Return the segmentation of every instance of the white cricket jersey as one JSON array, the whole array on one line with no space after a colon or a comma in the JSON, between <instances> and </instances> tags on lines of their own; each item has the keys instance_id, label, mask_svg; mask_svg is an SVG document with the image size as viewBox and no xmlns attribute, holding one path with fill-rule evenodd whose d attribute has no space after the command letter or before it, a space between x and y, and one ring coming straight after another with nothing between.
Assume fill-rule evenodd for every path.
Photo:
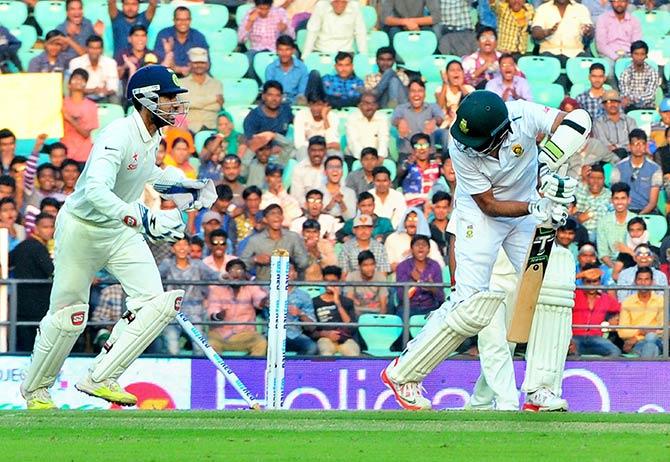
<instances>
[{"instance_id":1,"label":"white cricket jersey","mask_svg":"<svg viewBox=\"0 0 670 462\"><path fill-rule=\"evenodd\" d=\"M536 140L538 133L549 134L559 111L555 109L527 101L512 101L506 103L511 121L512 132L503 143L499 151L499 159L491 157L469 156L458 149L454 143L450 144L449 151L457 178L456 201L460 210L480 210L472 196L492 189L494 197L498 200L528 201L537 198L538 154Z\"/></svg>"},{"instance_id":2,"label":"white cricket jersey","mask_svg":"<svg viewBox=\"0 0 670 462\"><path fill-rule=\"evenodd\" d=\"M140 199L146 183L154 183L164 171L155 165L156 155L161 136L159 132L151 136L137 111L133 111L131 115L113 122L101 131L95 142L88 160L82 173L75 186L75 190L66 200L65 207L70 213L84 220L108 226L125 226L121 220L130 212L129 204Z\"/></svg>"}]
</instances>

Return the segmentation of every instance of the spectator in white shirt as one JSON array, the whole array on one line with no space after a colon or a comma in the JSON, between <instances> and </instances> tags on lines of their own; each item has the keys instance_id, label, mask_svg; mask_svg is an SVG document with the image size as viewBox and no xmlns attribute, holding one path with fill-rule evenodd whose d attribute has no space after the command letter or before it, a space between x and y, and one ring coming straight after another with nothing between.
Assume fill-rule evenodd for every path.
<instances>
[{"instance_id":1,"label":"spectator in white shirt","mask_svg":"<svg viewBox=\"0 0 670 462\"><path fill-rule=\"evenodd\" d=\"M375 148L379 156L382 160L387 157L388 153L389 137L389 122L388 118L385 114L378 112L378 108L377 99L372 92L364 92L361 97L358 107L358 111L353 111L349 116L346 123L347 149L347 156L356 159L360 159L361 152L364 148L369 147Z\"/></svg>"},{"instance_id":2,"label":"spectator in white shirt","mask_svg":"<svg viewBox=\"0 0 670 462\"><path fill-rule=\"evenodd\" d=\"M309 143L309 139L315 136L321 136L325 138L326 142L326 147L329 155L339 153L340 149L340 143L338 131L339 121L339 117L331 109L322 93L314 91L307 94L308 107L299 110L295 115L293 124L294 126L294 142L296 149L296 157L299 162L307 157L307 148Z\"/></svg>"},{"instance_id":3,"label":"spectator in white shirt","mask_svg":"<svg viewBox=\"0 0 670 462\"><path fill-rule=\"evenodd\" d=\"M317 3L307 24L307 33L303 55L303 59L314 51L321 52L336 53L340 51L349 52L354 52L354 39L360 54L367 54L367 33L359 1L350 0L322 0Z\"/></svg>"},{"instance_id":4,"label":"spectator in white shirt","mask_svg":"<svg viewBox=\"0 0 670 462\"><path fill-rule=\"evenodd\" d=\"M308 148L308 156L297 163L293 171L290 192L292 196L300 203L310 189L319 189L324 183L325 172L322 164L326 153L326 141L324 137L320 136L315 136L309 139Z\"/></svg>"},{"instance_id":5,"label":"spectator in white shirt","mask_svg":"<svg viewBox=\"0 0 670 462\"><path fill-rule=\"evenodd\" d=\"M119 95L120 91L119 86L119 79L116 61L109 57L103 55L103 39L97 35L90 35L86 41L86 53L71 60L69 64L69 70L71 73L74 69L81 68L87 71L89 76L85 90L86 97L97 102L103 102L120 103L121 99Z\"/></svg>"},{"instance_id":6,"label":"spectator in white shirt","mask_svg":"<svg viewBox=\"0 0 670 462\"><path fill-rule=\"evenodd\" d=\"M342 226L342 223L333 216L329 214L323 213L323 192L317 189L312 189L307 192L304 205L304 215L293 220L290 230L298 233L302 233L303 227L303 223L308 220L316 220L320 225L320 236L321 238L334 240L337 232Z\"/></svg>"},{"instance_id":7,"label":"spectator in white shirt","mask_svg":"<svg viewBox=\"0 0 670 462\"><path fill-rule=\"evenodd\" d=\"M261 200L260 209L263 210L270 205L275 204L279 205L283 211L283 216L282 227L289 228L293 220L302 215L299 202L286 192L282 184L283 168L280 164L270 163L265 169L267 188L263 190Z\"/></svg>"},{"instance_id":8,"label":"spectator in white shirt","mask_svg":"<svg viewBox=\"0 0 670 462\"><path fill-rule=\"evenodd\" d=\"M382 165L373 169L373 176L374 188L370 192L374 198L375 202L374 214L380 217L388 218L392 223L393 226L396 230L403 219L407 208L405 199L403 194L392 187L391 175L388 169Z\"/></svg>"}]
</instances>

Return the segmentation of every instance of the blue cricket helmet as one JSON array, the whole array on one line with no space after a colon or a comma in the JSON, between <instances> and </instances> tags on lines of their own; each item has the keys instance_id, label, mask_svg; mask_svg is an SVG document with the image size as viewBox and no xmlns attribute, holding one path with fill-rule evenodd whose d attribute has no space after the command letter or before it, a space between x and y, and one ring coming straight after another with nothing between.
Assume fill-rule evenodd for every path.
<instances>
[{"instance_id":1,"label":"blue cricket helmet","mask_svg":"<svg viewBox=\"0 0 670 462\"><path fill-rule=\"evenodd\" d=\"M147 93L152 92L158 95L170 95L188 92L186 88L181 87L177 75L170 69L161 65L149 65L139 68L131 77L127 86L127 98L131 100L140 93Z\"/></svg>"}]
</instances>

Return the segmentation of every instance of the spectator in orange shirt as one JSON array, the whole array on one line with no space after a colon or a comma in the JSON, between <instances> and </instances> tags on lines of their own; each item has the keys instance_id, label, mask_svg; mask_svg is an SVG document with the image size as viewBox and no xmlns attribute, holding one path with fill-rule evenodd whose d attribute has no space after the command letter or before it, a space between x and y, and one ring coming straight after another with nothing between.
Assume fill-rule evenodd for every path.
<instances>
[{"instance_id":1,"label":"spectator in orange shirt","mask_svg":"<svg viewBox=\"0 0 670 462\"><path fill-rule=\"evenodd\" d=\"M69 79L68 87L70 95L64 98L62 111L64 122L64 135L61 141L67 148L68 157L79 162L84 162L88 159L92 146L91 132L99 126L96 104L85 96L85 89L88 78L88 72L79 68L73 71Z\"/></svg>"}]
</instances>

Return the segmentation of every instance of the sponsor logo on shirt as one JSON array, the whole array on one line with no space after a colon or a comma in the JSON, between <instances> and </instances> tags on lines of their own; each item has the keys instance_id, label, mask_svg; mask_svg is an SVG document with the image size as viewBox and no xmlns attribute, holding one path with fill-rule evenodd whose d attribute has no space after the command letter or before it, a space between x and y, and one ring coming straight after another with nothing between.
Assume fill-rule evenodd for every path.
<instances>
[{"instance_id":1,"label":"sponsor logo on shirt","mask_svg":"<svg viewBox=\"0 0 670 462\"><path fill-rule=\"evenodd\" d=\"M138 158L139 157L137 153L134 153L131 161L128 165L127 168L128 171L132 171L138 168Z\"/></svg>"}]
</instances>

